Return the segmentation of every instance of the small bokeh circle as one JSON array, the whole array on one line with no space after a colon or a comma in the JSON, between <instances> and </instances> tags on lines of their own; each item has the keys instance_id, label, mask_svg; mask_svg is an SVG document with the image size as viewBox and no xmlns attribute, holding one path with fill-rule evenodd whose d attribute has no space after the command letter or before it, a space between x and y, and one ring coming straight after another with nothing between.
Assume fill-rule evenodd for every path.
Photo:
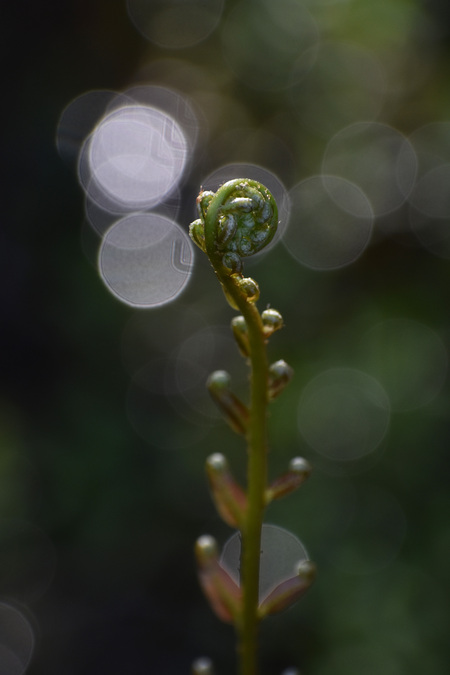
<instances>
[{"instance_id":1,"label":"small bokeh circle","mask_svg":"<svg viewBox=\"0 0 450 675\"><path fill-rule=\"evenodd\" d=\"M129 215L118 221L107 231L100 248L98 260L100 276L112 294L124 303L135 307L146 308L160 306L172 301L183 291L192 274L194 253L192 244L186 232L175 222L155 213L138 213Z\"/></svg>"},{"instance_id":2,"label":"small bokeh circle","mask_svg":"<svg viewBox=\"0 0 450 675\"><path fill-rule=\"evenodd\" d=\"M206 39L213 31L219 23L223 10L224 0L185 0L181 2L177 0L127 0L127 8L130 19L142 36L151 42L161 47L169 49L181 49L193 46Z\"/></svg>"},{"instance_id":3,"label":"small bokeh circle","mask_svg":"<svg viewBox=\"0 0 450 675\"><path fill-rule=\"evenodd\" d=\"M303 76L306 68L313 63L319 40L319 33L316 21L304 5L296 0L260 0L256 3L242 0L230 11L222 28L222 42L225 59L236 76L253 89L268 91L274 91L288 88L294 81L291 63L301 61L302 68L295 71L295 82Z\"/></svg>"},{"instance_id":4,"label":"small bokeh circle","mask_svg":"<svg viewBox=\"0 0 450 675\"><path fill-rule=\"evenodd\" d=\"M390 417L390 404L387 394L377 380L362 371L348 368L335 368L321 373L307 384L301 396L298 409L298 424L300 432L310 447L320 454L329 459L342 462L358 460L373 452L383 440L388 429Z\"/></svg>"},{"instance_id":5,"label":"small bokeh circle","mask_svg":"<svg viewBox=\"0 0 450 675\"><path fill-rule=\"evenodd\" d=\"M300 540L292 533L285 529L275 525L266 524L262 525L259 591L259 598L261 602L279 584L291 578L296 576L298 563L309 559L308 553ZM238 585L240 584L241 538L239 533L235 533L223 546L220 562L221 565Z\"/></svg>"},{"instance_id":6,"label":"small bokeh circle","mask_svg":"<svg viewBox=\"0 0 450 675\"><path fill-rule=\"evenodd\" d=\"M395 317L384 321L374 326L362 337L360 345L361 363L366 371L370 373L380 382L387 393L393 410L398 411L405 411L417 409L429 403L439 394L446 380L448 365L448 355L446 347L436 331L425 324L405 317Z\"/></svg>"},{"instance_id":7,"label":"small bokeh circle","mask_svg":"<svg viewBox=\"0 0 450 675\"><path fill-rule=\"evenodd\" d=\"M294 85L290 93L292 106L302 125L307 129L327 140L341 129L353 123L363 120L372 120L377 118L385 99L386 84L384 70L377 58L371 51L346 42L330 41L323 41L319 46L318 54L312 66L303 78L304 65L301 61L298 65L301 77L299 82ZM294 69L292 77L295 83L298 77Z\"/></svg>"},{"instance_id":8,"label":"small bokeh circle","mask_svg":"<svg viewBox=\"0 0 450 675\"><path fill-rule=\"evenodd\" d=\"M290 254L302 265L317 270L333 270L349 265L359 258L367 246L371 238L373 223L373 213L371 205L366 196L358 186L341 177L319 175L308 178L294 186L289 192L291 207L290 223L283 237L283 243Z\"/></svg>"},{"instance_id":9,"label":"small bokeh circle","mask_svg":"<svg viewBox=\"0 0 450 675\"><path fill-rule=\"evenodd\" d=\"M334 135L328 143L324 156L322 166L323 173L340 176L359 186L367 196L373 209L375 216L385 215L399 208L406 200L413 188L417 169L417 158L412 144L397 130L387 125L376 122L358 122L343 129Z\"/></svg>"},{"instance_id":10,"label":"small bokeh circle","mask_svg":"<svg viewBox=\"0 0 450 675\"><path fill-rule=\"evenodd\" d=\"M189 154L189 146L183 131L179 124L168 114L154 107L142 105L130 105L115 110L102 119L86 141L79 158L79 178L81 184L91 199L107 210L130 211L148 209L159 203L176 188L182 176Z\"/></svg>"},{"instance_id":11,"label":"small bokeh circle","mask_svg":"<svg viewBox=\"0 0 450 675\"><path fill-rule=\"evenodd\" d=\"M13 605L2 601L0 604L0 672L5 675L23 675L27 670L33 654L35 645L35 634L34 629L30 621L25 612Z\"/></svg>"}]
</instances>

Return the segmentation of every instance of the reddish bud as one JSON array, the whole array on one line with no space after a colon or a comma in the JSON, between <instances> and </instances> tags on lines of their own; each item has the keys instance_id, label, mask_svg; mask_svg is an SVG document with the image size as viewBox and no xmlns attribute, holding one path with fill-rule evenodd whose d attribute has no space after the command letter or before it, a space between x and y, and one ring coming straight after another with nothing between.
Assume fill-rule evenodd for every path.
<instances>
[{"instance_id":1,"label":"reddish bud","mask_svg":"<svg viewBox=\"0 0 450 675\"><path fill-rule=\"evenodd\" d=\"M300 457L295 457L290 462L288 471L280 476L271 483L267 489L265 495L265 502L268 504L275 499L280 498L291 493L303 484L310 474L312 469L311 465L304 459Z\"/></svg>"},{"instance_id":2,"label":"reddish bud","mask_svg":"<svg viewBox=\"0 0 450 675\"><path fill-rule=\"evenodd\" d=\"M247 503L245 492L235 480L230 472L226 458L221 453L216 453L207 458L206 464L207 474L212 495L217 509L220 515L225 522L232 527L239 529L243 521L245 515Z\"/></svg>"},{"instance_id":3,"label":"reddish bud","mask_svg":"<svg viewBox=\"0 0 450 675\"><path fill-rule=\"evenodd\" d=\"M261 602L258 611L259 617L264 618L265 616L277 613L286 609L296 602L306 591L310 587L314 580L316 572L315 566L310 560L306 560L298 564L297 575L282 582Z\"/></svg>"},{"instance_id":4,"label":"reddish bud","mask_svg":"<svg viewBox=\"0 0 450 675\"><path fill-rule=\"evenodd\" d=\"M214 371L207 380L207 387L214 401L221 411L232 429L237 433L245 435L247 430L249 415L248 408L229 390L231 379L229 374L225 371Z\"/></svg>"},{"instance_id":5,"label":"reddish bud","mask_svg":"<svg viewBox=\"0 0 450 675\"><path fill-rule=\"evenodd\" d=\"M218 551L216 542L210 535L204 535L197 540L195 549L198 566L200 584L213 610L222 621L229 623L233 623L240 612L241 604L241 592L239 588L224 569L220 566L218 558Z\"/></svg>"}]
</instances>

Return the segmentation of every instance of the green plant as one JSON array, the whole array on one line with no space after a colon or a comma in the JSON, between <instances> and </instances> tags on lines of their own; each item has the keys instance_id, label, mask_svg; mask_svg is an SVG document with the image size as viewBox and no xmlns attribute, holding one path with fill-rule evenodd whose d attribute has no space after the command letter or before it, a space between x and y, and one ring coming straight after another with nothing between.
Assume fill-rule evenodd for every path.
<instances>
[{"instance_id":1,"label":"green plant","mask_svg":"<svg viewBox=\"0 0 450 675\"><path fill-rule=\"evenodd\" d=\"M283 326L282 314L271 308L260 313L256 305L259 295L259 285L252 279L244 276L242 259L261 250L272 240L278 226L278 213L275 200L267 188L254 180L236 179L223 184L216 193L201 191L197 200L199 216L190 226L190 236L209 259L231 307L241 313L230 322L240 352L250 365L250 399L248 407L230 389L230 376L224 370L210 374L207 385L211 395L233 430L245 438L247 445L247 484L245 490L234 480L225 457L217 453L208 458L206 468L213 498L219 513L226 523L239 530L241 538L240 584L236 584L219 563L218 546L211 536L203 536L197 541L196 550L201 585L215 612L223 620L233 623L237 632L239 668L240 675L255 675L257 671L257 638L259 622L266 616L285 609L301 596L313 581L316 567L309 561L300 562L296 575L283 581L265 598L259 600L259 574L262 526L265 508L273 500L288 494L301 485L310 473L310 466L303 458L293 458L288 471L268 485L268 435L267 428L268 406L281 393L292 377L293 371L285 361L280 360L270 365L267 354L267 342L271 335ZM210 672L202 661L194 666L194 673Z\"/></svg>"}]
</instances>

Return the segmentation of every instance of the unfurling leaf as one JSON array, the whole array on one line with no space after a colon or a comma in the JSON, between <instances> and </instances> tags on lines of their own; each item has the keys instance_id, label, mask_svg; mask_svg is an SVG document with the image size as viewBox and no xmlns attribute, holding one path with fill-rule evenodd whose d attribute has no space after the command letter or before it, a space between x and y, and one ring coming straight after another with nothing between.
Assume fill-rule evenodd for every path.
<instances>
[{"instance_id":1,"label":"unfurling leaf","mask_svg":"<svg viewBox=\"0 0 450 675\"><path fill-rule=\"evenodd\" d=\"M245 179L233 179L223 184L215 193L208 191L201 191L197 199L198 220L191 225L190 234L195 243L208 255L214 266L218 264L227 275L242 275L243 268L242 259L260 251L272 241L278 226L278 210L274 197L266 187L257 181ZM233 300L228 296L231 306L235 306ZM250 297L257 299L253 292Z\"/></svg>"}]
</instances>

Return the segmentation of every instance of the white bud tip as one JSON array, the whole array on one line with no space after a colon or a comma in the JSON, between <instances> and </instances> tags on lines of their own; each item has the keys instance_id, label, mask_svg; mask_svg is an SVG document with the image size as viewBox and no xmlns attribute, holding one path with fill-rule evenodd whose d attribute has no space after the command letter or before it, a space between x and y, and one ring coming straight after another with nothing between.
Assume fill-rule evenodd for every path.
<instances>
[{"instance_id":1,"label":"white bud tip","mask_svg":"<svg viewBox=\"0 0 450 675\"><path fill-rule=\"evenodd\" d=\"M231 322L232 326L237 328L241 330L241 331L245 331L247 330L247 326L244 317L241 315L239 315L235 317L234 316Z\"/></svg>"},{"instance_id":2,"label":"white bud tip","mask_svg":"<svg viewBox=\"0 0 450 675\"><path fill-rule=\"evenodd\" d=\"M201 657L196 660L192 665L192 671L193 675L213 675L213 671L212 662L208 657Z\"/></svg>"},{"instance_id":3,"label":"white bud tip","mask_svg":"<svg viewBox=\"0 0 450 675\"><path fill-rule=\"evenodd\" d=\"M291 376L293 372L292 368L282 359L275 362L270 366L270 370L276 375L283 375L285 374Z\"/></svg>"},{"instance_id":4,"label":"white bud tip","mask_svg":"<svg viewBox=\"0 0 450 675\"><path fill-rule=\"evenodd\" d=\"M297 566L297 574L302 577L308 579L308 577L311 581L314 579L316 572L316 566L312 561L308 560L302 560Z\"/></svg>"},{"instance_id":5,"label":"white bud tip","mask_svg":"<svg viewBox=\"0 0 450 675\"><path fill-rule=\"evenodd\" d=\"M282 326L283 322L282 316L277 310L271 309L267 309L262 312L261 316L264 324L265 324L269 327L274 327L275 329Z\"/></svg>"},{"instance_id":6,"label":"white bud tip","mask_svg":"<svg viewBox=\"0 0 450 675\"><path fill-rule=\"evenodd\" d=\"M229 373L223 370L213 371L209 377L207 382L207 386L211 387L228 388L230 384L231 380Z\"/></svg>"},{"instance_id":7,"label":"white bud tip","mask_svg":"<svg viewBox=\"0 0 450 675\"><path fill-rule=\"evenodd\" d=\"M203 556L212 557L218 555L218 549L216 540L212 536L208 535L203 535L197 539L196 546L197 551Z\"/></svg>"},{"instance_id":8,"label":"white bud tip","mask_svg":"<svg viewBox=\"0 0 450 675\"><path fill-rule=\"evenodd\" d=\"M220 453L214 453L208 457L206 461L209 468L213 470L220 471L224 471L227 467L227 461L224 455Z\"/></svg>"},{"instance_id":9,"label":"white bud tip","mask_svg":"<svg viewBox=\"0 0 450 675\"><path fill-rule=\"evenodd\" d=\"M309 473L311 470L311 465L304 458L300 457L294 457L289 464L289 470L296 473Z\"/></svg>"}]
</instances>

